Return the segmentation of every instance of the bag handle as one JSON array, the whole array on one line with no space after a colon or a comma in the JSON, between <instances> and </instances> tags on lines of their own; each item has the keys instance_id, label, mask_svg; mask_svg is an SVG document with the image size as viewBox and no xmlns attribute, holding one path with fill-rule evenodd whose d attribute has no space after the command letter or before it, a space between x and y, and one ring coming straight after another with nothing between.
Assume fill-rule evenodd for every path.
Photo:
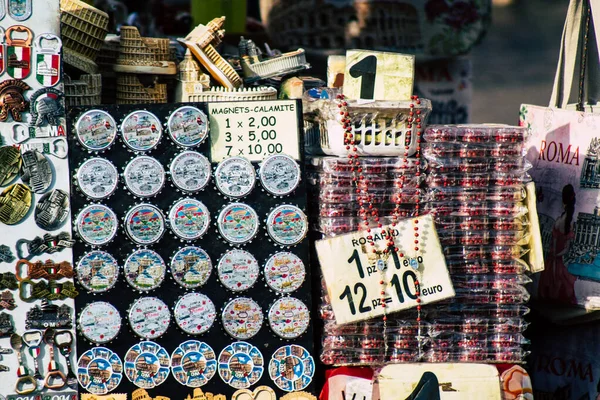
<instances>
[{"instance_id":1,"label":"bag handle","mask_svg":"<svg viewBox=\"0 0 600 400\"><path fill-rule=\"evenodd\" d=\"M573 83L577 61L580 61L579 88L578 100L581 107L584 103L583 94L584 80L587 84L587 102L596 100L600 91L599 87L600 79L600 62L597 38L600 38L600 0L570 0L562 36L559 57L550 104L551 107L566 108L568 103ZM586 69L589 74L585 81ZM594 20L599 22L594 25Z\"/></svg>"}]
</instances>

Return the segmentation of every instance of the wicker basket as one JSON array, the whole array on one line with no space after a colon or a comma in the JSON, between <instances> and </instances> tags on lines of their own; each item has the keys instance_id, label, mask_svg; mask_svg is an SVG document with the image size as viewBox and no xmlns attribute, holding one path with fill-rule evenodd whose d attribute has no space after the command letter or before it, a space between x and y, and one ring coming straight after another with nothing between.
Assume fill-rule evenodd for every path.
<instances>
[{"instance_id":1,"label":"wicker basket","mask_svg":"<svg viewBox=\"0 0 600 400\"><path fill-rule=\"evenodd\" d=\"M99 74L84 74L77 80L73 80L65 75L64 84L66 106L69 107L93 105L101 104L102 80L102 76Z\"/></svg>"},{"instance_id":2,"label":"wicker basket","mask_svg":"<svg viewBox=\"0 0 600 400\"><path fill-rule=\"evenodd\" d=\"M131 104L148 103L152 104L161 103L167 103L167 85L165 84L156 83L151 87L147 87L142 84L137 76L133 74L119 74L117 77L117 104Z\"/></svg>"},{"instance_id":3,"label":"wicker basket","mask_svg":"<svg viewBox=\"0 0 600 400\"><path fill-rule=\"evenodd\" d=\"M360 103L354 100L348 100L347 108L351 122L353 135L356 141L357 152L361 155L368 156L401 156L408 148L408 156L412 156L416 152L417 142L417 125L412 123L412 128L408 128L408 120L409 114L413 109L420 110L422 122L424 126L431 111L431 102L426 99L421 99L421 103L411 109L411 101L377 101L366 103ZM341 120L341 116L336 102L329 100L318 100L310 102L304 102L304 119L305 143L307 151L312 154L322 154L340 156L347 156L350 152L344 143L345 132Z\"/></svg>"},{"instance_id":4,"label":"wicker basket","mask_svg":"<svg viewBox=\"0 0 600 400\"><path fill-rule=\"evenodd\" d=\"M108 27L109 15L79 0L60 0L61 18L61 35L65 51L65 62L81 70L92 73L96 71L97 67L94 62L108 32L107 27Z\"/></svg>"}]
</instances>

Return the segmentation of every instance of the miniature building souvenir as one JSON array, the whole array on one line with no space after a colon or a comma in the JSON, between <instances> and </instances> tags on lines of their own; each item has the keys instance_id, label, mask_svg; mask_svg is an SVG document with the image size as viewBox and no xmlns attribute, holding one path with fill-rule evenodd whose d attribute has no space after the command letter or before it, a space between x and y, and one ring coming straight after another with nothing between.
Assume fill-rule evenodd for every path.
<instances>
[{"instance_id":1,"label":"miniature building souvenir","mask_svg":"<svg viewBox=\"0 0 600 400\"><path fill-rule=\"evenodd\" d=\"M310 64L307 63L304 49L299 49L293 52L276 55L268 57L264 57L262 51L256 46L252 40L247 40L242 37L238 46L241 59L241 64L244 75L244 82L249 83L277 76L282 76L304 70L310 68Z\"/></svg>"},{"instance_id":2,"label":"miniature building souvenir","mask_svg":"<svg viewBox=\"0 0 600 400\"><path fill-rule=\"evenodd\" d=\"M176 74L177 70L176 64L171 59L171 55L169 47L169 39L141 37L136 26L120 26L120 42L119 55L113 69L118 72L134 74L140 74L171 75Z\"/></svg>"}]
</instances>

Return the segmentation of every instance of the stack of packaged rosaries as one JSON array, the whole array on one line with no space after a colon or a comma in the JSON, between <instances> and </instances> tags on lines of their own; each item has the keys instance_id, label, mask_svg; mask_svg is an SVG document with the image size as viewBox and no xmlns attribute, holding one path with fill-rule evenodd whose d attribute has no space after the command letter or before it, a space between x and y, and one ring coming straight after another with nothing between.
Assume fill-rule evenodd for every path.
<instances>
[{"instance_id":1,"label":"stack of packaged rosaries","mask_svg":"<svg viewBox=\"0 0 600 400\"><path fill-rule=\"evenodd\" d=\"M527 253L528 231L527 207L523 204L526 196L525 184L530 180L527 171L530 166L523 156L524 142L528 133L525 128L500 125L449 125L428 127L425 131L423 152L428 164L426 210L434 215L438 234L446 257L456 294L454 299L428 307L429 337L429 349L425 354L425 362L521 362L526 354L523 347L528 343L522 334L527 325L522 318L529 311L525 305L529 297L523 285L531 281L525 274L528 266L520 259Z\"/></svg>"}]
</instances>

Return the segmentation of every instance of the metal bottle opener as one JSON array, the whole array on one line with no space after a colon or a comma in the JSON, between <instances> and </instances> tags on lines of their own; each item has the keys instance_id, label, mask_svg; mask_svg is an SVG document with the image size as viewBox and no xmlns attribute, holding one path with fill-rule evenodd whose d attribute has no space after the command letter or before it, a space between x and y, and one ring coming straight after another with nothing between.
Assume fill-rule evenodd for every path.
<instances>
[{"instance_id":1,"label":"metal bottle opener","mask_svg":"<svg viewBox=\"0 0 600 400\"><path fill-rule=\"evenodd\" d=\"M67 370L66 382L68 386L72 388L76 388L78 384L77 378L73 372L70 357L72 350L72 345L74 340L71 331L65 330L57 331L54 335L54 342L62 356L65 357L66 362Z\"/></svg>"},{"instance_id":2,"label":"metal bottle opener","mask_svg":"<svg viewBox=\"0 0 600 400\"><path fill-rule=\"evenodd\" d=\"M37 385L36 381L33 376L29 375L27 368L24 363L22 355L21 350L23 346L23 341L21 336L15 333L11 337L10 341L11 343L11 347L16 351L19 367L17 373L18 378L15 384L15 391L17 394L26 395L32 393L37 390Z\"/></svg>"},{"instance_id":3,"label":"metal bottle opener","mask_svg":"<svg viewBox=\"0 0 600 400\"><path fill-rule=\"evenodd\" d=\"M50 359L48 366L48 371L46 374L44 381L44 387L46 388L59 390L63 388L67 383L67 379L63 372L59 369L58 365L55 360L54 343L55 330L50 328L44 332L44 341L47 345Z\"/></svg>"},{"instance_id":4,"label":"metal bottle opener","mask_svg":"<svg viewBox=\"0 0 600 400\"><path fill-rule=\"evenodd\" d=\"M41 349L40 345L42 341L43 337L42 331L38 330L29 330L24 332L22 336L22 341L28 348L28 353L32 356L34 364L34 373L33 377L37 380L43 380L43 377L40 371L38 359L41 353Z\"/></svg>"}]
</instances>

